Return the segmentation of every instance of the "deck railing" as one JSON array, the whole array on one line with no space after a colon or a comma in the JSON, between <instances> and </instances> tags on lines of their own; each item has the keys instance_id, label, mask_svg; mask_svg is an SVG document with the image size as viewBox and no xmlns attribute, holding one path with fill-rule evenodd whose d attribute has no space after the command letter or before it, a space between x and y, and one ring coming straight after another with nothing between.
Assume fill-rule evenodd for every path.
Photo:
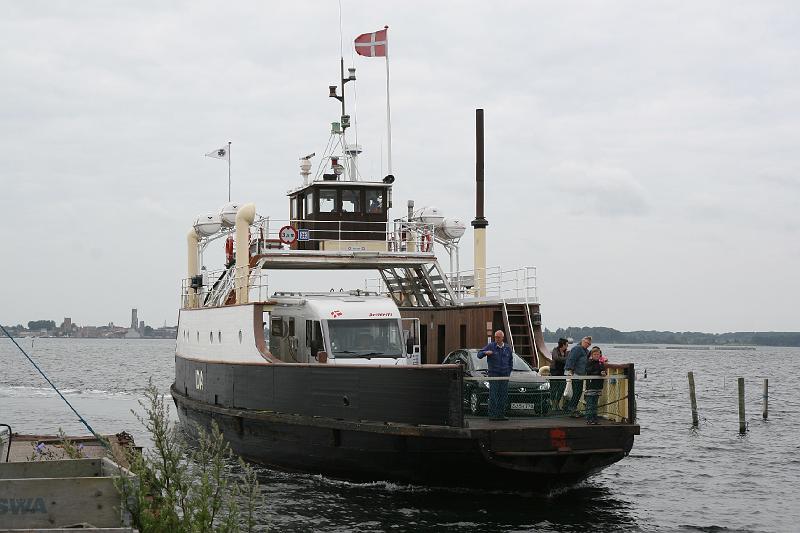
<instances>
[{"instance_id":1,"label":"deck railing","mask_svg":"<svg viewBox=\"0 0 800 533\"><path fill-rule=\"evenodd\" d=\"M505 269L499 266L494 266L486 268L485 289L485 295L480 296L476 286L474 270L466 270L447 275L448 281L458 301L466 303L473 303L505 301L509 303L526 303L531 304L538 303L538 298L536 280L536 266L525 266L514 269ZM387 293L387 287L381 278L365 278L363 289L379 293Z\"/></svg>"},{"instance_id":2,"label":"deck railing","mask_svg":"<svg viewBox=\"0 0 800 533\"><path fill-rule=\"evenodd\" d=\"M250 236L250 255L267 254L271 251L288 251L298 249L308 249L334 251L408 252L433 254L435 243L434 235L435 225L404 221L384 222L375 222L336 220L332 221L318 220L278 219L267 217L260 217L251 225ZM201 240L201 249L205 248L210 242L234 234L234 228L229 228Z\"/></svg>"},{"instance_id":3,"label":"deck railing","mask_svg":"<svg viewBox=\"0 0 800 533\"><path fill-rule=\"evenodd\" d=\"M525 266L513 269L505 269L500 266L486 267L485 274L485 295L479 295L476 284L476 275L481 273L474 270L466 270L455 273L449 277L451 285L460 299L477 302L485 300L504 300L510 303L538 303L536 266Z\"/></svg>"},{"instance_id":4,"label":"deck railing","mask_svg":"<svg viewBox=\"0 0 800 533\"><path fill-rule=\"evenodd\" d=\"M225 269L203 271L201 277L203 282L200 286L190 278L182 278L181 289L181 304L183 308L216 307L234 303L236 299L235 295L236 281L242 277L235 274L235 266ZM249 302L257 302L266 301L270 299L269 286L269 275L259 267L252 269L248 278L242 285L247 292Z\"/></svg>"},{"instance_id":5,"label":"deck railing","mask_svg":"<svg viewBox=\"0 0 800 533\"><path fill-rule=\"evenodd\" d=\"M461 392L461 398L465 418L485 418L489 415L488 405L492 381L509 381L507 400L503 416L515 419L557 417L591 418L592 409L601 422L634 423L636 418L634 365L630 364L608 368L606 376L541 376L522 378L517 376L503 377L463 377L464 386ZM586 393L589 388L597 388L602 384L601 392L593 409ZM572 395L565 396L566 389L571 389Z\"/></svg>"}]
</instances>

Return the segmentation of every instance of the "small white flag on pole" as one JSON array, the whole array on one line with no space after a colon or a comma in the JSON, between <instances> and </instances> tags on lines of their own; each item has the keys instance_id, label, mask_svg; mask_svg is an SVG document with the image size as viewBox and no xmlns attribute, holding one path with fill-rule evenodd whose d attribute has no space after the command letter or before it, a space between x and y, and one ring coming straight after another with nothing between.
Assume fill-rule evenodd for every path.
<instances>
[{"instance_id":1,"label":"small white flag on pole","mask_svg":"<svg viewBox=\"0 0 800 533\"><path fill-rule=\"evenodd\" d=\"M205 154L206 157L210 157L220 159L229 160L229 151L228 147L222 147Z\"/></svg>"},{"instance_id":2,"label":"small white flag on pole","mask_svg":"<svg viewBox=\"0 0 800 533\"><path fill-rule=\"evenodd\" d=\"M227 160L228 164L228 199L230 202L231 192L231 163L230 154L231 142L227 142L227 147L224 146L212 151L205 154L206 157L208 157L220 159Z\"/></svg>"}]
</instances>

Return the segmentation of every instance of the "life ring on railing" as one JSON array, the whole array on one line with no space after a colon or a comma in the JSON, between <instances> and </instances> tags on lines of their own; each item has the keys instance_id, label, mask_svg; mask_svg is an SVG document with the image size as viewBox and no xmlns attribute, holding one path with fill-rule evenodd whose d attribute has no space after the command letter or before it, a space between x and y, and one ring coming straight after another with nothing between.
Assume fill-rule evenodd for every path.
<instances>
[{"instance_id":1,"label":"life ring on railing","mask_svg":"<svg viewBox=\"0 0 800 533\"><path fill-rule=\"evenodd\" d=\"M234 261L234 239L232 235L229 235L226 240L225 249L226 265L231 265Z\"/></svg>"},{"instance_id":2,"label":"life ring on railing","mask_svg":"<svg viewBox=\"0 0 800 533\"><path fill-rule=\"evenodd\" d=\"M420 252L427 252L431 251L432 247L432 236L430 232L426 231L421 235L420 240Z\"/></svg>"}]
</instances>

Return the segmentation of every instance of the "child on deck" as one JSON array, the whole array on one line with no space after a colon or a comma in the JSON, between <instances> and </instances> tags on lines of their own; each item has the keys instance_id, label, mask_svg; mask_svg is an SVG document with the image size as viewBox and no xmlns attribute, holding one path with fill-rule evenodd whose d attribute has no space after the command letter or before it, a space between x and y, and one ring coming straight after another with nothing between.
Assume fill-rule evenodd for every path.
<instances>
[{"instance_id":1,"label":"child on deck","mask_svg":"<svg viewBox=\"0 0 800 533\"><path fill-rule=\"evenodd\" d=\"M602 392L604 380L600 379L595 379L591 380L587 380L585 394L587 424L594 425L598 425L597 407L599 398ZM602 356L602 352L600 348L596 346L591 349L589 360L586 366L585 374L589 376L606 376L605 364L606 358Z\"/></svg>"}]
</instances>

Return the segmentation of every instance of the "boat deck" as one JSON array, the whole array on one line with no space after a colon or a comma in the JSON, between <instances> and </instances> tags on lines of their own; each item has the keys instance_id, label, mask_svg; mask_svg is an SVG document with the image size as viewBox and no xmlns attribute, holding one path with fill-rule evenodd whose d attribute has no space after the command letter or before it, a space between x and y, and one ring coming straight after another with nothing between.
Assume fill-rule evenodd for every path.
<instances>
[{"instance_id":1,"label":"boat deck","mask_svg":"<svg viewBox=\"0 0 800 533\"><path fill-rule=\"evenodd\" d=\"M270 250L262 254L251 256L251 266L257 264L260 260L264 260L262 268L269 269L343 269L368 270L397 267L404 267L413 268L432 263L437 259L433 252L387 252L352 250L335 250L323 251L301 250Z\"/></svg>"},{"instance_id":2,"label":"boat deck","mask_svg":"<svg viewBox=\"0 0 800 533\"><path fill-rule=\"evenodd\" d=\"M630 425L599 418L599 424L595 426L587 425L585 418L573 418L568 416L558 417L522 417L499 421L491 420L485 417L464 416L464 428L485 430L498 429L518 429L564 427L590 427L613 426Z\"/></svg>"}]
</instances>

